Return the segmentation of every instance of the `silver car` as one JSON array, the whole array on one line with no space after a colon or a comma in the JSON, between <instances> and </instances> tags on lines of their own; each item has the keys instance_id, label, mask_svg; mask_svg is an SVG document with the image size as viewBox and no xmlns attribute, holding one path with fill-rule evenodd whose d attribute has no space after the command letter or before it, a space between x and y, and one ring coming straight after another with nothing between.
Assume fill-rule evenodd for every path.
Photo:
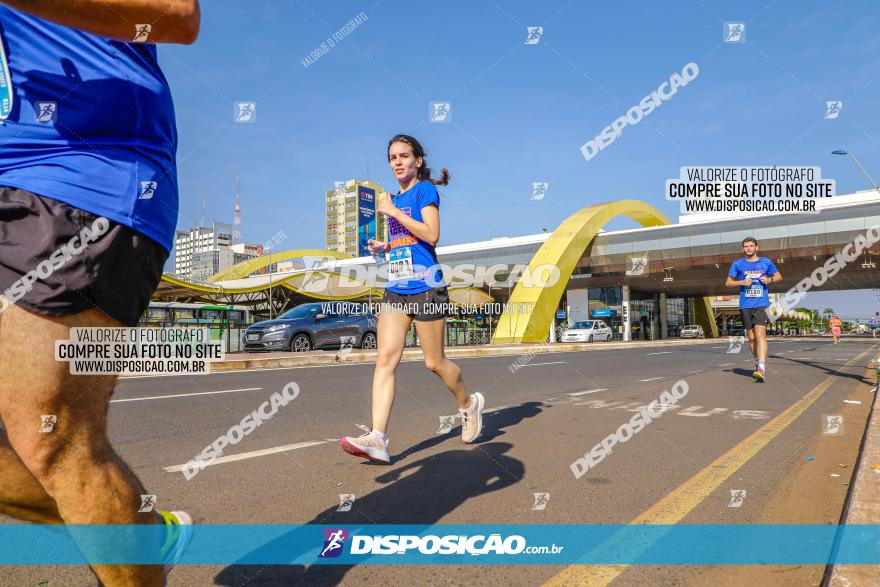
<instances>
[{"instance_id":1,"label":"silver car","mask_svg":"<svg viewBox=\"0 0 880 587\"><path fill-rule=\"evenodd\" d=\"M605 341L611 340L611 329L601 320L576 321L567 329L562 333L561 342L582 342Z\"/></svg>"},{"instance_id":2,"label":"silver car","mask_svg":"<svg viewBox=\"0 0 880 587\"><path fill-rule=\"evenodd\" d=\"M244 350L248 352L277 350L282 351L304 352L319 349L347 346L365 349L376 349L377 343L376 316L369 312L351 312L346 305L332 302L326 304L318 303L302 304L282 314L276 319L256 323L248 327L244 335ZM338 311L333 311L334 307L342 308Z\"/></svg>"}]
</instances>

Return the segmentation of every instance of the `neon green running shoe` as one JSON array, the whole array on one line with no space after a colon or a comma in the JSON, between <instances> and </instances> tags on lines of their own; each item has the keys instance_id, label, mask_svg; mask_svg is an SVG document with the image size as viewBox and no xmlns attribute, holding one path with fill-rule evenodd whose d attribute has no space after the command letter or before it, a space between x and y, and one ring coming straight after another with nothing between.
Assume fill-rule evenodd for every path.
<instances>
[{"instance_id":1,"label":"neon green running shoe","mask_svg":"<svg viewBox=\"0 0 880 587\"><path fill-rule=\"evenodd\" d=\"M166 539L160 551L163 557L165 572L166 576L182 557L185 550L191 542L193 534L193 521L191 516L185 512L177 511L172 512L158 511L158 515L162 518L166 526Z\"/></svg>"}]
</instances>

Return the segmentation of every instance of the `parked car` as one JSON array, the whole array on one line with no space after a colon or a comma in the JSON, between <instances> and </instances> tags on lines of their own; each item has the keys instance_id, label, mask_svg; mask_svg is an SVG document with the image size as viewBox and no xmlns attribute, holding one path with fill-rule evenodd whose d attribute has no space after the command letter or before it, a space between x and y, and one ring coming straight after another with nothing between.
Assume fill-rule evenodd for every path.
<instances>
[{"instance_id":1,"label":"parked car","mask_svg":"<svg viewBox=\"0 0 880 587\"><path fill-rule=\"evenodd\" d=\"M611 340L612 335L611 330L602 320L591 320L574 322L569 328L563 331L561 338L561 342L591 342L600 340L605 341Z\"/></svg>"},{"instance_id":2,"label":"parked car","mask_svg":"<svg viewBox=\"0 0 880 587\"><path fill-rule=\"evenodd\" d=\"M248 327L244 334L244 351L249 352L278 350L282 351L305 352L318 349L331 348L338 348L352 341L354 347L365 349L375 349L377 345L376 318L373 313L352 311L350 307L357 304L344 304L328 303L326 307L321 303L307 303L288 310L275 319L256 323Z\"/></svg>"},{"instance_id":3,"label":"parked car","mask_svg":"<svg viewBox=\"0 0 880 587\"><path fill-rule=\"evenodd\" d=\"M687 325L681 330L680 337L683 338L705 338L704 332L702 327L698 325Z\"/></svg>"}]
</instances>

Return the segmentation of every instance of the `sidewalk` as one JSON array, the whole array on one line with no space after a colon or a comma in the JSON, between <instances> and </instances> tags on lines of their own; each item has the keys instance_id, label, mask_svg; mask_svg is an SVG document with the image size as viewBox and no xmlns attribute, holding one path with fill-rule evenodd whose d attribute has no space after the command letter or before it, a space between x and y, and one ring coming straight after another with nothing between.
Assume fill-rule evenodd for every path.
<instances>
[{"instance_id":1,"label":"sidewalk","mask_svg":"<svg viewBox=\"0 0 880 587\"><path fill-rule=\"evenodd\" d=\"M445 352L449 358L467 358L476 357L537 355L547 353L570 352L594 352L616 349L650 348L700 344L706 344L716 346L728 346L728 337L720 337L713 339L667 339L654 341L606 342L582 343L534 343L461 346L446 347ZM212 362L210 372L257 369L323 366L330 365L375 363L375 351L366 351L354 349L341 356L339 351L314 351L303 353L286 352L254 353L231 353L226 355L222 361ZM403 354L402 361L421 361L423 356L420 348L407 348ZM802 338L770 338L770 345L777 341L817 341L830 340L830 337L804 337Z\"/></svg>"},{"instance_id":2,"label":"sidewalk","mask_svg":"<svg viewBox=\"0 0 880 587\"><path fill-rule=\"evenodd\" d=\"M865 391L871 395L872 409L857 470L852 480L851 491L842 524L851 525L859 524L870 525L880 524L880 403L876 398L880 359L880 355L872 359L867 368L866 378L871 382L865 386L873 391ZM834 565L827 584L832 587L846 587L860 585L880 585L880 567L873 565Z\"/></svg>"}]
</instances>

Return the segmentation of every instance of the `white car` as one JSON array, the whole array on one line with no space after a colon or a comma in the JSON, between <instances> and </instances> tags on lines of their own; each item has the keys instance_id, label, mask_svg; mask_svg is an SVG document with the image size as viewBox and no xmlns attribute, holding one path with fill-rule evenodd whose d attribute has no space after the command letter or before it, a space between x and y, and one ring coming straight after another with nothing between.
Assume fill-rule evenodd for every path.
<instances>
[{"instance_id":1,"label":"white car","mask_svg":"<svg viewBox=\"0 0 880 587\"><path fill-rule=\"evenodd\" d=\"M591 342L600 340L605 341L611 340L612 333L610 328L602 320L576 321L567 329L562 333L561 342Z\"/></svg>"},{"instance_id":2,"label":"white car","mask_svg":"<svg viewBox=\"0 0 880 587\"><path fill-rule=\"evenodd\" d=\"M680 338L705 338L704 332L702 327L698 325L688 325L683 328L680 333Z\"/></svg>"}]
</instances>

